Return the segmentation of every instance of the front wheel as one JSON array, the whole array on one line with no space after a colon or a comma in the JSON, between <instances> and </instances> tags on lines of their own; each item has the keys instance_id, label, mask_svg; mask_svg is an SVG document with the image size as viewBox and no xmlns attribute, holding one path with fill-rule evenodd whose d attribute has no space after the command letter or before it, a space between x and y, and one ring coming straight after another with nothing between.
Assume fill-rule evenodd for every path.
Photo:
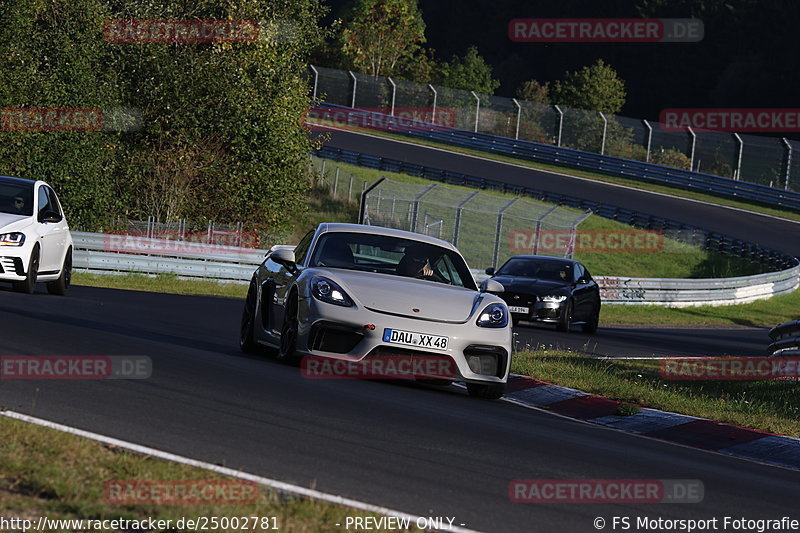
<instances>
[{"instance_id":1,"label":"front wheel","mask_svg":"<svg viewBox=\"0 0 800 533\"><path fill-rule=\"evenodd\" d=\"M558 331L568 332L571 326L573 317L573 304L572 300L568 300L565 305L561 312L557 326Z\"/></svg>"},{"instance_id":2,"label":"front wheel","mask_svg":"<svg viewBox=\"0 0 800 533\"><path fill-rule=\"evenodd\" d=\"M257 286L254 278L250 283L241 319L240 330L239 344L241 352L250 353L255 353L257 350L257 345L254 340L254 326L257 304Z\"/></svg>"},{"instance_id":3,"label":"front wheel","mask_svg":"<svg viewBox=\"0 0 800 533\"><path fill-rule=\"evenodd\" d=\"M31 254L28 267L26 280L13 282L13 290L16 292L30 294L34 292L39 266L39 249L37 244Z\"/></svg>"},{"instance_id":4,"label":"front wheel","mask_svg":"<svg viewBox=\"0 0 800 533\"><path fill-rule=\"evenodd\" d=\"M502 397L505 391L505 384L499 384L495 383L489 384L485 384L467 383L467 390L470 396L483 399L498 399Z\"/></svg>"},{"instance_id":5,"label":"front wheel","mask_svg":"<svg viewBox=\"0 0 800 533\"><path fill-rule=\"evenodd\" d=\"M71 282L72 258L72 250L70 249L66 254L59 278L54 281L48 282L46 286L49 293L62 296L66 294Z\"/></svg>"},{"instance_id":6,"label":"front wheel","mask_svg":"<svg viewBox=\"0 0 800 533\"><path fill-rule=\"evenodd\" d=\"M280 345L276 359L287 364L294 364L297 358L296 354L299 324L297 299L295 295L291 295L288 299L285 309L283 323L281 331Z\"/></svg>"},{"instance_id":7,"label":"front wheel","mask_svg":"<svg viewBox=\"0 0 800 533\"><path fill-rule=\"evenodd\" d=\"M599 312L592 317L586 323L582 325L582 332L592 334L597 332L599 321Z\"/></svg>"}]
</instances>

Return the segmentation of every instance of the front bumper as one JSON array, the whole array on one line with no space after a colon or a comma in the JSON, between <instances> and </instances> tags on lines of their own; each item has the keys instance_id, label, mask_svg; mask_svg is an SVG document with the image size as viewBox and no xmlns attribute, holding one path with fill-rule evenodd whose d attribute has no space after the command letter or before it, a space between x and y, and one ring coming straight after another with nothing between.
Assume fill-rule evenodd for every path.
<instances>
[{"instance_id":1,"label":"front bumper","mask_svg":"<svg viewBox=\"0 0 800 533\"><path fill-rule=\"evenodd\" d=\"M17 247L11 246L0 246L0 281L23 281L26 277L31 252L33 247L32 243L27 242L22 246Z\"/></svg>"},{"instance_id":2,"label":"front bumper","mask_svg":"<svg viewBox=\"0 0 800 533\"><path fill-rule=\"evenodd\" d=\"M526 295L505 295L504 293L503 297L510 309L511 314L514 319L535 322L558 323L565 308L567 301L557 302L547 302L539 301L537 297ZM528 312L515 312L511 310L512 307L521 308L527 308Z\"/></svg>"},{"instance_id":3,"label":"front bumper","mask_svg":"<svg viewBox=\"0 0 800 533\"><path fill-rule=\"evenodd\" d=\"M506 383L510 369L512 334L510 325L503 328L486 328L475 325L476 317L471 317L468 322L459 324L437 322L385 314L356 306L347 308L320 302L312 297L300 300L298 337L297 350L302 355L320 356L349 361L361 361L368 357L401 356L428 358L447 356L453 363L451 380L478 383ZM447 348L440 351L384 342L383 333L386 328L414 332L429 335L448 337Z\"/></svg>"}]
</instances>

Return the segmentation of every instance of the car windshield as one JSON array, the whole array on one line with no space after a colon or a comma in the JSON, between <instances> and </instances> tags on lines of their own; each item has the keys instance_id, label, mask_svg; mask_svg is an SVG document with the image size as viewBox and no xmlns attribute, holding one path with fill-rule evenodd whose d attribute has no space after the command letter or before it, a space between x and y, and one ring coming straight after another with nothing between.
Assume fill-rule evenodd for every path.
<instances>
[{"instance_id":1,"label":"car windshield","mask_svg":"<svg viewBox=\"0 0 800 533\"><path fill-rule=\"evenodd\" d=\"M27 183L25 182L0 180L0 212L18 215L31 216L33 213L33 204L34 182Z\"/></svg>"},{"instance_id":2,"label":"car windshield","mask_svg":"<svg viewBox=\"0 0 800 533\"><path fill-rule=\"evenodd\" d=\"M559 281L568 282L572 281L573 275L573 267L571 263L555 260L527 258L512 258L501 267L494 275L500 275L540 279L550 281Z\"/></svg>"},{"instance_id":3,"label":"car windshield","mask_svg":"<svg viewBox=\"0 0 800 533\"><path fill-rule=\"evenodd\" d=\"M475 282L463 258L457 253L443 247L410 239L362 233L334 232L324 234L319 238L309 266L348 269L423 279L476 290Z\"/></svg>"}]
</instances>

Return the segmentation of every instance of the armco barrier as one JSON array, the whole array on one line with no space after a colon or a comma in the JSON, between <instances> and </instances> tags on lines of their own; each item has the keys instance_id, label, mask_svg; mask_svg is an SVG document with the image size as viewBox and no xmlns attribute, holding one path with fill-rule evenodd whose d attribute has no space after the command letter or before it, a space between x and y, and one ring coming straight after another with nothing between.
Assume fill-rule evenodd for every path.
<instances>
[{"instance_id":1,"label":"armco barrier","mask_svg":"<svg viewBox=\"0 0 800 533\"><path fill-rule=\"evenodd\" d=\"M225 281L244 282L250 279L257 265L263 260L266 250L211 246L201 243L175 241L162 239L150 239L137 236L126 238L122 235L72 232L74 244L73 265L75 270L96 273L134 273L149 274L172 273L182 277Z\"/></svg>"},{"instance_id":2,"label":"armco barrier","mask_svg":"<svg viewBox=\"0 0 800 533\"><path fill-rule=\"evenodd\" d=\"M123 241L111 241L125 236L78 232L73 232L74 247L73 264L74 270L108 274L125 273L158 274L171 272L181 277L246 283L251 278L256 266L263 261L266 250L227 247L212 251L206 244L133 237L129 246ZM601 285L604 304L652 304L670 306L716 305L742 303L786 293L797 288L800 275L800 265L783 271L744 277L712 279L680 279L628 278L597 276L597 281ZM473 274L479 282L487 277L483 271L473 270Z\"/></svg>"},{"instance_id":3,"label":"armco barrier","mask_svg":"<svg viewBox=\"0 0 800 533\"><path fill-rule=\"evenodd\" d=\"M449 128L431 124L416 122L412 123L400 118L375 112L328 104L324 104L312 110L318 118L324 120L326 116L346 115L350 124L378 129L417 138L513 157L584 170L646 182L669 185L674 187L763 203L767 205L800 210L800 193L748 182L627 159L504 137Z\"/></svg>"},{"instance_id":4,"label":"armco barrier","mask_svg":"<svg viewBox=\"0 0 800 533\"><path fill-rule=\"evenodd\" d=\"M794 320L794 321L783 323L771 329L769 335L773 341L768 347L768 353L772 356L800 356L800 320Z\"/></svg>"}]
</instances>

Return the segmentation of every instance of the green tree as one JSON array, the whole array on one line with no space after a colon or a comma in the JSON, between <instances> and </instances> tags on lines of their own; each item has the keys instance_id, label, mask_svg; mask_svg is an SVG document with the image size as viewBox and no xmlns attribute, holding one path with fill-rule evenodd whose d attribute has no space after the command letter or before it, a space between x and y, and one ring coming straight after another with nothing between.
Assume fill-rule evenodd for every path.
<instances>
[{"instance_id":1,"label":"green tree","mask_svg":"<svg viewBox=\"0 0 800 533\"><path fill-rule=\"evenodd\" d=\"M356 0L346 17L342 34L342 50L355 69L376 76L389 76L396 75L403 64L418 54L425 41L425 24L418 6L418 0Z\"/></svg>"},{"instance_id":2,"label":"green tree","mask_svg":"<svg viewBox=\"0 0 800 533\"><path fill-rule=\"evenodd\" d=\"M451 88L474 91L490 95L500 86L500 82L492 77L492 68L479 53L477 47L471 46L463 57L453 56L450 61L440 64L438 82L442 85Z\"/></svg>"},{"instance_id":3,"label":"green tree","mask_svg":"<svg viewBox=\"0 0 800 533\"><path fill-rule=\"evenodd\" d=\"M542 83L534 79L525 82L516 90L516 97L522 100L541 104L550 105L550 87L548 82Z\"/></svg>"},{"instance_id":4,"label":"green tree","mask_svg":"<svg viewBox=\"0 0 800 533\"><path fill-rule=\"evenodd\" d=\"M69 1L33 0L0 5L0 107L67 107L132 108L140 111L142 126L138 131L48 132L0 131L0 173L50 180L59 191L73 227L100 230L110 217L135 218L156 214L165 219L241 221L253 229L281 231L295 213L305 208L308 185L307 155L313 144L299 119L308 106L309 89L305 76L308 56L324 34L316 24L323 13L319 0L206 0L195 5L173 0L73 0ZM103 40L104 22L117 19L244 19L257 21L260 31L256 42L174 43L114 43Z\"/></svg>"},{"instance_id":5,"label":"green tree","mask_svg":"<svg viewBox=\"0 0 800 533\"><path fill-rule=\"evenodd\" d=\"M579 71L566 73L564 80L555 82L552 93L553 101L560 105L612 114L620 111L625 104L626 92L624 81L618 76L615 70L599 58L593 65L584 67Z\"/></svg>"}]
</instances>

